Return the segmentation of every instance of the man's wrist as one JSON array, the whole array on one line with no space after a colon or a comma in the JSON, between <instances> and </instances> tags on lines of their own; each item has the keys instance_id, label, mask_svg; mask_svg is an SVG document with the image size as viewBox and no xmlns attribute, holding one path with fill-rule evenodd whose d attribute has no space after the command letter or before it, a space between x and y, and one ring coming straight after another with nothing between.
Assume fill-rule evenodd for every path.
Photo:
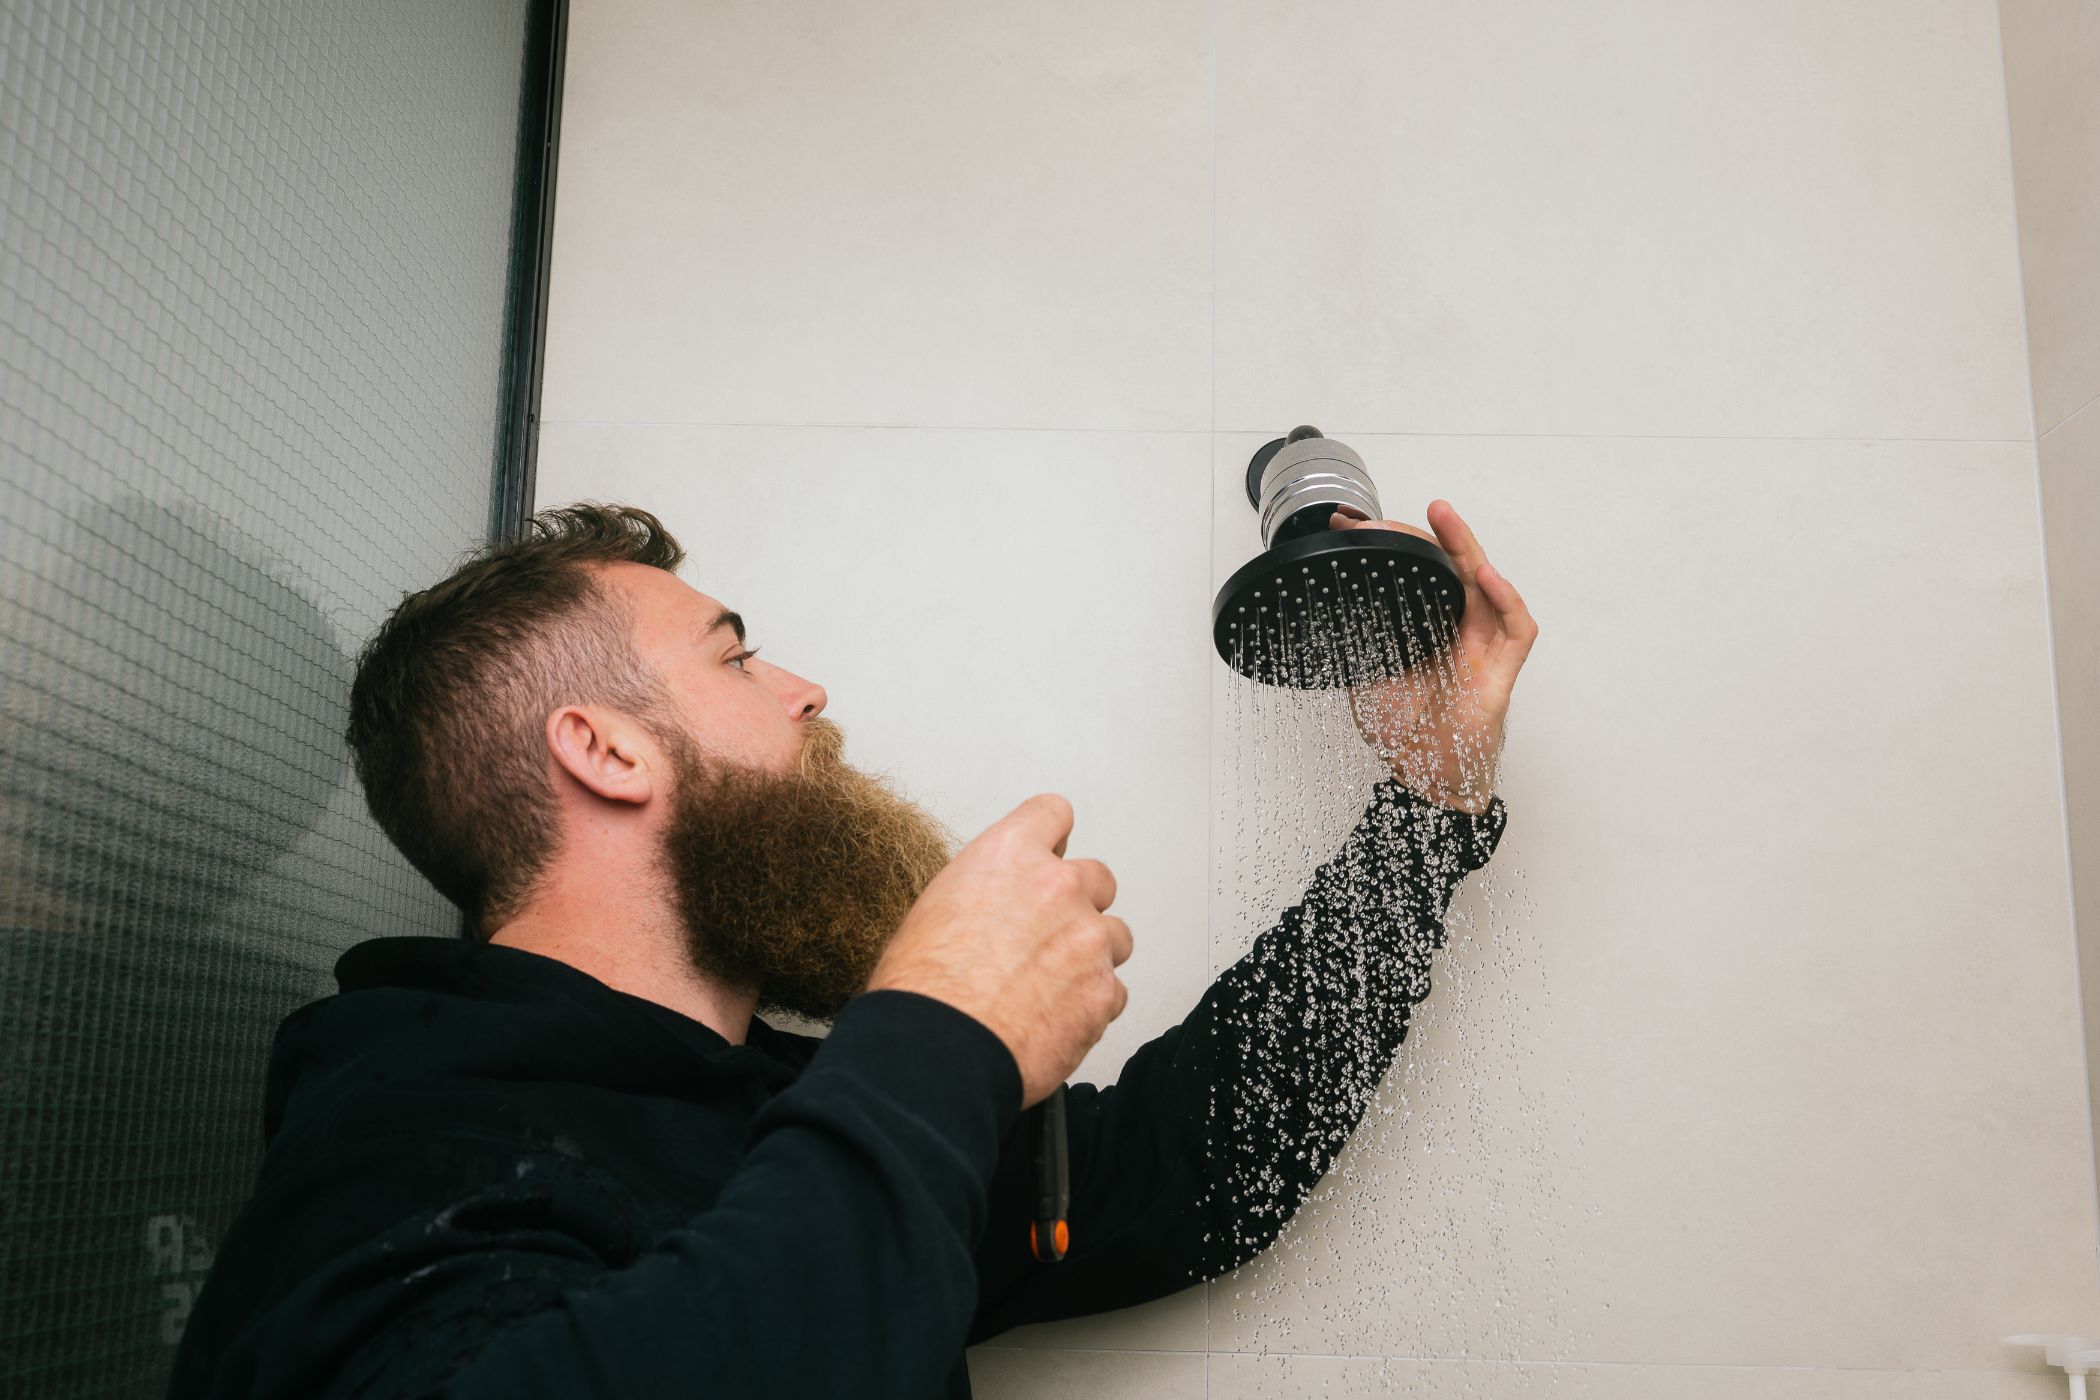
<instances>
[{"instance_id":1,"label":"man's wrist","mask_svg":"<svg viewBox=\"0 0 2100 1400\"><path fill-rule=\"evenodd\" d=\"M1394 781L1404 789L1425 800L1468 816L1478 817L1486 813L1493 804L1494 794L1491 788L1484 790L1477 784L1453 785L1438 781L1425 782L1411 781L1407 775L1396 769L1393 773Z\"/></svg>"}]
</instances>

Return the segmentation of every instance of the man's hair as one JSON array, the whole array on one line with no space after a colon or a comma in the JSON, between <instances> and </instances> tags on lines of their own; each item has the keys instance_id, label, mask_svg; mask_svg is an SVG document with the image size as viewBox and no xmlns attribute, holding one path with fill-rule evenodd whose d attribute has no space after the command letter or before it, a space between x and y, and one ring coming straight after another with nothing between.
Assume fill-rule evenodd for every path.
<instances>
[{"instance_id":1,"label":"man's hair","mask_svg":"<svg viewBox=\"0 0 2100 1400\"><path fill-rule=\"evenodd\" d=\"M598 566L627 561L674 572L684 551L653 514L630 507L582 503L536 514L521 538L478 551L441 583L405 597L361 652L352 689L347 737L372 816L414 866L466 914L471 935L485 939L521 907L561 836L544 734L548 715L566 704L602 704L622 709L654 727L664 724L670 698L659 675L633 650L630 612L596 577Z\"/></svg>"}]
</instances>

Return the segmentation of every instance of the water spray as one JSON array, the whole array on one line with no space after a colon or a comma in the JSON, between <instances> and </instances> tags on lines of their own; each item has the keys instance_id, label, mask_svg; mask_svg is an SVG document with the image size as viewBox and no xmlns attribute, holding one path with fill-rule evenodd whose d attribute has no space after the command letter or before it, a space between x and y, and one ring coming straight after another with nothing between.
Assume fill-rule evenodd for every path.
<instances>
[{"instance_id":1,"label":"water spray","mask_svg":"<svg viewBox=\"0 0 2100 1400\"><path fill-rule=\"evenodd\" d=\"M1223 671L1214 705L1211 936L1216 1044L1233 1059L1207 1106L1208 1177L1194 1209L1234 1278L1212 1292L1213 1325L1234 1326L1240 1350L1305 1349L1356 1355L1510 1355L1549 1335L1532 1303L1569 1296L1559 1262L1556 1166L1525 1068L1522 1027L1533 989L1514 985L1515 963L1529 946L1491 928L1500 892L1482 879L1476 904L1458 905L1458 889L1489 855L1502 815L1470 800L1493 791L1500 729L1485 714L1478 655L1457 643L1469 591L1437 538L1389 522L1362 456L1307 425L1228 465L1255 516L1260 541L1244 564L1226 556L1210 619Z\"/></svg>"},{"instance_id":2,"label":"water spray","mask_svg":"<svg viewBox=\"0 0 2100 1400\"><path fill-rule=\"evenodd\" d=\"M1213 637L1220 656L1235 671L1259 683L1304 691L1341 689L1391 679L1442 653L1464 612L1464 588L1448 555L1434 542L1398 530L1333 528L1336 514L1358 522L1383 519L1375 486L1359 454L1310 426L1301 426L1256 451L1245 474L1248 500L1259 516L1263 552L1230 576L1213 603ZM1041 1262L1064 1258L1069 1242L1069 1186L1064 1095L1061 1086L1033 1113L1035 1208L1029 1231L1029 1251Z\"/></svg>"}]
</instances>

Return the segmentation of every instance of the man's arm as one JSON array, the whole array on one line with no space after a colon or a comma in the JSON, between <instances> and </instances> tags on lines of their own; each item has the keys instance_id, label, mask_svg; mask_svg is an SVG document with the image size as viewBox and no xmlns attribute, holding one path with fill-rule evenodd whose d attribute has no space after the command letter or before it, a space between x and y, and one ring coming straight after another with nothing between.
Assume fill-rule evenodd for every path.
<instances>
[{"instance_id":1,"label":"man's arm","mask_svg":"<svg viewBox=\"0 0 2100 1400\"><path fill-rule=\"evenodd\" d=\"M799 1079L760 1111L746 1156L712 1208L654 1241L638 1260L613 1268L603 1242L621 1230L617 1202L557 1154L451 1139L432 1149L501 1166L500 1177L413 1218L293 1284L250 1317L222 1357L184 1356L170 1395L309 1396L587 1397L930 1395L954 1368L976 1300L972 1248L983 1227L986 1181L1022 1099L1015 1059L992 1032L966 1014L921 995L892 990L856 998Z\"/></svg>"},{"instance_id":2,"label":"man's arm","mask_svg":"<svg viewBox=\"0 0 2100 1400\"><path fill-rule=\"evenodd\" d=\"M1400 1048L1413 1006L1428 994L1430 953L1444 943L1443 915L1460 881L1491 856L1507 820L1499 798L1479 817L1441 807L1388 780L1378 783L1361 821L1336 856L1318 870L1305 897L1210 987L1189 1018L1135 1052L1113 1088L1074 1085L1067 1094L1072 1162L1072 1251L1060 1264L1039 1265L1027 1256L1025 1237L1033 1191L1024 1134L1010 1135L992 1188L988 1232L978 1251L982 1296L973 1342L1018 1325L1133 1305L1228 1271L1266 1247L1333 1162Z\"/></svg>"}]
</instances>

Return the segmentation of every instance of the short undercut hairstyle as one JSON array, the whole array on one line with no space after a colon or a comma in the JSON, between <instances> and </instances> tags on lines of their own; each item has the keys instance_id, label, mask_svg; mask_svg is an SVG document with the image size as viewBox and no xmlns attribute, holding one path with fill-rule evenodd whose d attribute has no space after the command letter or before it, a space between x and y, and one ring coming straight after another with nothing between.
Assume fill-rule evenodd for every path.
<instances>
[{"instance_id":1,"label":"short undercut hairstyle","mask_svg":"<svg viewBox=\"0 0 2100 1400\"><path fill-rule=\"evenodd\" d=\"M522 907L560 839L559 816L544 734L548 715L567 704L599 704L621 709L656 728L666 723L671 699L662 680L633 648L630 611L597 579L597 567L624 561L675 572L685 554L654 515L632 507L583 503L538 513L520 538L480 550L440 583L405 598L361 652L352 688L347 736L371 815L417 870L465 913L468 936L484 940Z\"/></svg>"}]
</instances>

